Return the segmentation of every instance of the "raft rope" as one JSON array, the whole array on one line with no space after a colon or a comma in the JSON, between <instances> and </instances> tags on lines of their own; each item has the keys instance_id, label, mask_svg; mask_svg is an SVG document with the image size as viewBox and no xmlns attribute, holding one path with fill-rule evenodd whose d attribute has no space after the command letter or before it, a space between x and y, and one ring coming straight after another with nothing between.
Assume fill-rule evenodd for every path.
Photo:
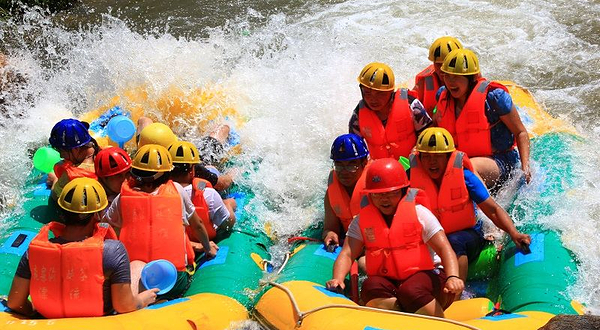
<instances>
[{"instance_id":1,"label":"raft rope","mask_svg":"<svg viewBox=\"0 0 600 330\"><path fill-rule=\"evenodd\" d=\"M331 304L322 306L303 312L300 309L291 291L284 286L278 283L270 281L266 282L261 281L265 285L267 284L282 290L287 294L294 310L299 319L296 322L296 328L300 327L304 319L311 314L326 309L333 308L352 309L364 311L369 311L382 313L399 315L443 322L449 323L467 328L473 330L481 330L480 328L456 321L448 319L441 318L417 314L403 312L388 310L356 305Z\"/></svg>"}]
</instances>

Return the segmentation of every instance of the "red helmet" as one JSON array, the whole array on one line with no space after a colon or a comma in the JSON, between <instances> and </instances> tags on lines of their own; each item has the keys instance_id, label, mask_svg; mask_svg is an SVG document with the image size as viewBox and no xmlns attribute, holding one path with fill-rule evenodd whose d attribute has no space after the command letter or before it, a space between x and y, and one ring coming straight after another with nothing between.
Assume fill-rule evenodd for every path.
<instances>
[{"instance_id":1,"label":"red helmet","mask_svg":"<svg viewBox=\"0 0 600 330\"><path fill-rule=\"evenodd\" d=\"M366 175L366 185L364 191L366 193L382 193L397 190L409 186L409 182L406 173L401 165L397 160L390 158L383 158L381 159L374 160L367 170Z\"/></svg>"},{"instance_id":2,"label":"red helmet","mask_svg":"<svg viewBox=\"0 0 600 330\"><path fill-rule=\"evenodd\" d=\"M98 177L106 177L122 173L123 172L128 171L131 167L132 162L130 156L122 149L115 147L110 147L102 150L97 154L94 161L95 165L95 172Z\"/></svg>"}]
</instances>

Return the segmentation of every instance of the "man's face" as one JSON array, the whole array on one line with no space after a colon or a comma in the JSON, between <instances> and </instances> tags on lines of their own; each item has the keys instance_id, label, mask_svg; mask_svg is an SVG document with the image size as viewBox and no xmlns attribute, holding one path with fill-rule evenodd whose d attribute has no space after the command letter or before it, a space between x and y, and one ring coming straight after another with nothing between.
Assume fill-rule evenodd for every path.
<instances>
[{"instance_id":1,"label":"man's face","mask_svg":"<svg viewBox=\"0 0 600 330\"><path fill-rule=\"evenodd\" d=\"M340 183L346 187L353 187L361 176L364 169L364 161L361 159L354 159L356 160L344 161L334 161L334 170Z\"/></svg>"},{"instance_id":2,"label":"man's face","mask_svg":"<svg viewBox=\"0 0 600 330\"><path fill-rule=\"evenodd\" d=\"M368 107L370 109L376 112L384 111L390 108L391 102L391 97L394 91L379 91L368 88L361 85L361 88L363 99Z\"/></svg>"},{"instance_id":3,"label":"man's face","mask_svg":"<svg viewBox=\"0 0 600 330\"><path fill-rule=\"evenodd\" d=\"M387 215L394 215L398 205L403 196L402 193L402 189L398 189L390 192L380 193L370 193L371 200L373 204L382 214Z\"/></svg>"},{"instance_id":4,"label":"man's face","mask_svg":"<svg viewBox=\"0 0 600 330\"><path fill-rule=\"evenodd\" d=\"M424 169L430 177L432 179L436 180L442 177L445 173L449 156L449 153L432 153L420 152L419 156L422 165Z\"/></svg>"}]
</instances>

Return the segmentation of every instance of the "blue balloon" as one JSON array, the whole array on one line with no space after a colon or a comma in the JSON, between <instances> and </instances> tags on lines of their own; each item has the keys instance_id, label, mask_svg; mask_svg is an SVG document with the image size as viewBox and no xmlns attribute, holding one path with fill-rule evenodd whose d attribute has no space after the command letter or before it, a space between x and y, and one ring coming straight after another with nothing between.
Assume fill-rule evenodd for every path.
<instances>
[{"instance_id":1,"label":"blue balloon","mask_svg":"<svg viewBox=\"0 0 600 330\"><path fill-rule=\"evenodd\" d=\"M170 261L162 259L158 259L146 264L141 273L141 279L142 283L146 289L158 288L160 291L156 294L161 295L167 293L174 287L177 279L177 271L175 266Z\"/></svg>"},{"instance_id":2,"label":"blue balloon","mask_svg":"<svg viewBox=\"0 0 600 330\"><path fill-rule=\"evenodd\" d=\"M123 115L119 115L112 118L108 123L107 128L107 132L110 139L116 142L121 144L130 140L135 135L136 129L135 124L127 117Z\"/></svg>"}]
</instances>

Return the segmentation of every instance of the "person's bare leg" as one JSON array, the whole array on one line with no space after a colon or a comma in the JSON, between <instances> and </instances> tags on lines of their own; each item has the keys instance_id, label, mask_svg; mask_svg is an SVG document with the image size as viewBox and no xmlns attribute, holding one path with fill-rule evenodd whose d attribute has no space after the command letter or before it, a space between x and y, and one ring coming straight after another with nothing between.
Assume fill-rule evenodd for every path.
<instances>
[{"instance_id":1,"label":"person's bare leg","mask_svg":"<svg viewBox=\"0 0 600 330\"><path fill-rule=\"evenodd\" d=\"M470 159L476 173L484 182L488 188L493 186L500 177L500 169L497 164L492 158L486 157L475 157Z\"/></svg>"},{"instance_id":2,"label":"person's bare leg","mask_svg":"<svg viewBox=\"0 0 600 330\"><path fill-rule=\"evenodd\" d=\"M147 117L142 116L142 117L139 118L137 122L137 127L136 136L140 136L139 135L143 129L144 128L149 125L153 123L153 120Z\"/></svg>"},{"instance_id":3,"label":"person's bare leg","mask_svg":"<svg viewBox=\"0 0 600 330\"><path fill-rule=\"evenodd\" d=\"M468 259L466 255L462 255L458 258L459 272L459 276L463 281L465 284L466 282L468 271ZM457 293L454 300L460 300L462 292L461 293Z\"/></svg>"},{"instance_id":4,"label":"person's bare leg","mask_svg":"<svg viewBox=\"0 0 600 330\"><path fill-rule=\"evenodd\" d=\"M371 300L366 303L366 306L369 307L384 309L389 310L399 310L397 303L397 298L393 297L394 298L376 298Z\"/></svg>"},{"instance_id":5,"label":"person's bare leg","mask_svg":"<svg viewBox=\"0 0 600 330\"><path fill-rule=\"evenodd\" d=\"M143 269L146 264L145 262L139 260L135 260L130 262L131 278L131 288L134 295L136 295L141 292L140 291L140 285L141 273Z\"/></svg>"},{"instance_id":6,"label":"person's bare leg","mask_svg":"<svg viewBox=\"0 0 600 330\"><path fill-rule=\"evenodd\" d=\"M417 314L433 316L444 318L444 314L443 309L436 299L433 299L433 300L424 306L419 309L415 312Z\"/></svg>"}]
</instances>

